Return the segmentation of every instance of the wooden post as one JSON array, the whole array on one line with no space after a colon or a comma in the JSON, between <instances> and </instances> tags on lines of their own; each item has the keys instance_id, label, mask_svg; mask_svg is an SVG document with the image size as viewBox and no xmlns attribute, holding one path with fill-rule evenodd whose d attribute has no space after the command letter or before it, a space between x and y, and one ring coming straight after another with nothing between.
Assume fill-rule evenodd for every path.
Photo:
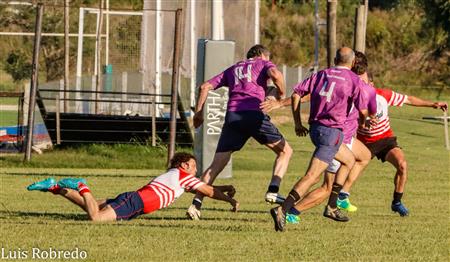
<instances>
[{"instance_id":1,"label":"wooden post","mask_svg":"<svg viewBox=\"0 0 450 262\"><path fill-rule=\"evenodd\" d=\"M366 42L366 38L367 32L366 34L368 13L369 4L369 0L364 0L364 12L363 33L363 43L361 52L365 53Z\"/></svg>"},{"instance_id":2,"label":"wooden post","mask_svg":"<svg viewBox=\"0 0 450 262\"><path fill-rule=\"evenodd\" d=\"M336 51L336 22L337 4L337 0L327 0L327 66L330 67L334 64L334 60Z\"/></svg>"},{"instance_id":3,"label":"wooden post","mask_svg":"<svg viewBox=\"0 0 450 262\"><path fill-rule=\"evenodd\" d=\"M56 124L56 142L57 140L56 144L59 145L61 144L61 140L60 125L60 98L59 94L57 94L55 99L56 103Z\"/></svg>"},{"instance_id":4,"label":"wooden post","mask_svg":"<svg viewBox=\"0 0 450 262\"><path fill-rule=\"evenodd\" d=\"M103 24L103 14L104 0L100 0L99 17L99 24L96 37L97 41L96 40L97 48L97 63L95 66L97 67L96 86L96 90L95 99L98 100L99 98L99 94L97 93L102 86L102 71L101 64L102 66L101 60L102 62L101 55L101 48L102 50L101 41L101 35ZM95 114L98 114L98 103L99 102L95 101Z\"/></svg>"},{"instance_id":5,"label":"wooden post","mask_svg":"<svg viewBox=\"0 0 450 262\"><path fill-rule=\"evenodd\" d=\"M364 52L364 37L365 39L364 32L364 10L365 10L364 6L360 5L360 6L356 8L355 18L354 37L354 50L362 52Z\"/></svg>"},{"instance_id":6,"label":"wooden post","mask_svg":"<svg viewBox=\"0 0 450 262\"><path fill-rule=\"evenodd\" d=\"M175 33L174 42L173 61L172 76L171 99L170 122L170 138L167 163L168 165L175 152L176 125L177 107L178 90L179 82L179 76L180 58L182 39L181 40L182 20L182 9L176 9L175 26ZM185 112L180 112L181 115Z\"/></svg>"},{"instance_id":7,"label":"wooden post","mask_svg":"<svg viewBox=\"0 0 450 262\"><path fill-rule=\"evenodd\" d=\"M444 129L445 141L446 149L449 150L450 150L449 136L448 129L448 111L444 111Z\"/></svg>"},{"instance_id":8,"label":"wooden post","mask_svg":"<svg viewBox=\"0 0 450 262\"><path fill-rule=\"evenodd\" d=\"M34 112L35 107L36 103L36 97L38 76L39 68L39 54L40 48L42 27L43 9L43 4L39 3L36 9L37 12L35 24L35 30L34 45L32 65L32 72L31 77L30 92L28 112L28 121L26 138L25 157L24 161L31 161L31 153L33 138Z\"/></svg>"},{"instance_id":9,"label":"wooden post","mask_svg":"<svg viewBox=\"0 0 450 262\"><path fill-rule=\"evenodd\" d=\"M69 33L69 6L70 0L65 0L64 9L64 65L65 63L64 70L64 94L63 96L64 112L68 112L67 97L67 92L69 84L69 52L70 48Z\"/></svg>"}]
</instances>

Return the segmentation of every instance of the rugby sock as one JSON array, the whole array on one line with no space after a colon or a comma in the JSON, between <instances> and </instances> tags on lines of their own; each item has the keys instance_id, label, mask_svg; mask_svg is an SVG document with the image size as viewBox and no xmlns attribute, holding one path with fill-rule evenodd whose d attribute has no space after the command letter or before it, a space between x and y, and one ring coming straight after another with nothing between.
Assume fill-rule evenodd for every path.
<instances>
[{"instance_id":1,"label":"rugby sock","mask_svg":"<svg viewBox=\"0 0 450 262\"><path fill-rule=\"evenodd\" d=\"M48 189L48 191L56 195L57 194L59 194L62 188L58 185L57 184L53 186Z\"/></svg>"},{"instance_id":2,"label":"rugby sock","mask_svg":"<svg viewBox=\"0 0 450 262\"><path fill-rule=\"evenodd\" d=\"M401 199L403 195L403 193L401 193L394 191L392 204L395 204L401 202Z\"/></svg>"},{"instance_id":3,"label":"rugby sock","mask_svg":"<svg viewBox=\"0 0 450 262\"><path fill-rule=\"evenodd\" d=\"M330 195L328 203L328 206L333 209L337 208L337 201L338 195L342 188L342 185L335 183L333 183L332 190L331 194Z\"/></svg>"},{"instance_id":4,"label":"rugby sock","mask_svg":"<svg viewBox=\"0 0 450 262\"><path fill-rule=\"evenodd\" d=\"M295 207L291 207L288 213L294 215L298 216L299 215L301 214L301 211L297 210Z\"/></svg>"},{"instance_id":5,"label":"rugby sock","mask_svg":"<svg viewBox=\"0 0 450 262\"><path fill-rule=\"evenodd\" d=\"M84 185L86 184L80 182L78 185L78 190L80 195L82 196L86 193L90 192L90 190L87 185Z\"/></svg>"},{"instance_id":6,"label":"rugby sock","mask_svg":"<svg viewBox=\"0 0 450 262\"><path fill-rule=\"evenodd\" d=\"M192 202L192 203L199 211L201 208L202 204L202 200L198 199L199 198L194 198Z\"/></svg>"},{"instance_id":7,"label":"rugby sock","mask_svg":"<svg viewBox=\"0 0 450 262\"><path fill-rule=\"evenodd\" d=\"M350 193L344 191L340 191L339 195L338 193L338 198L339 200L343 200L347 198L349 198L350 194Z\"/></svg>"},{"instance_id":8,"label":"rugby sock","mask_svg":"<svg viewBox=\"0 0 450 262\"><path fill-rule=\"evenodd\" d=\"M286 198L286 199L282 205L282 209L285 214L286 212L286 211L291 209L295 204L297 202L301 199L300 195L293 189L292 189L289 194Z\"/></svg>"},{"instance_id":9,"label":"rugby sock","mask_svg":"<svg viewBox=\"0 0 450 262\"><path fill-rule=\"evenodd\" d=\"M270 185L268 188L268 192L274 193L278 193L279 191L279 185Z\"/></svg>"}]
</instances>

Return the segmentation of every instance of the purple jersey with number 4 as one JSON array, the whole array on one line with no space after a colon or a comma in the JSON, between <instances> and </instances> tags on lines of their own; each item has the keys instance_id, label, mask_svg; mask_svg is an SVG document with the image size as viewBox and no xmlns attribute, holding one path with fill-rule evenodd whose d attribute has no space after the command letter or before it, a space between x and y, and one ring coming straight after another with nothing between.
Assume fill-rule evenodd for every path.
<instances>
[{"instance_id":1,"label":"purple jersey with number 4","mask_svg":"<svg viewBox=\"0 0 450 262\"><path fill-rule=\"evenodd\" d=\"M269 78L267 71L271 68L276 66L272 62L257 58L250 59L239 62L207 81L209 83L216 89L226 85L229 89L229 98L227 111L261 111L260 107L260 103L264 101L267 86L267 82Z\"/></svg>"},{"instance_id":2,"label":"purple jersey with number 4","mask_svg":"<svg viewBox=\"0 0 450 262\"><path fill-rule=\"evenodd\" d=\"M343 130L345 122L349 115L353 103L357 111L367 109L367 103L362 90L364 82L353 72L348 68L338 66L322 70L301 82L294 87L294 92L301 96L311 94L310 105L310 113L309 124L318 123L327 127L336 128Z\"/></svg>"},{"instance_id":3,"label":"purple jersey with number 4","mask_svg":"<svg viewBox=\"0 0 450 262\"><path fill-rule=\"evenodd\" d=\"M352 106L349 115L347 119L344 123L343 131L344 137L343 143L350 144L352 137L354 137L357 131L359 124L358 120L359 118L359 113L357 109L356 111L353 105ZM365 83L366 82L362 81L363 87L361 91L364 96L364 103L367 104L367 107L369 114L376 114L377 110L376 92L374 87Z\"/></svg>"}]
</instances>

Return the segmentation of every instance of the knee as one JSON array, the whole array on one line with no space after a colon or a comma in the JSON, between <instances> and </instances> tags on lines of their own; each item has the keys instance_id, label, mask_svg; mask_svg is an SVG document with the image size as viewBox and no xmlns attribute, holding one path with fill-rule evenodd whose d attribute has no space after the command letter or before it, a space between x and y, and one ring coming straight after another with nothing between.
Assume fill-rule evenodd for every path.
<instances>
[{"instance_id":1,"label":"knee","mask_svg":"<svg viewBox=\"0 0 450 262\"><path fill-rule=\"evenodd\" d=\"M89 219L94 222L96 222L101 221L101 217L97 214L95 215L89 215Z\"/></svg>"},{"instance_id":2,"label":"knee","mask_svg":"<svg viewBox=\"0 0 450 262\"><path fill-rule=\"evenodd\" d=\"M287 158L291 158L292 154L293 156L293 151L292 147L288 144L286 143L282 150L279 153L280 156L283 156Z\"/></svg>"},{"instance_id":3,"label":"knee","mask_svg":"<svg viewBox=\"0 0 450 262\"><path fill-rule=\"evenodd\" d=\"M398 172L402 175L406 175L407 171L407 162L405 160L401 160L400 162L399 160L398 168Z\"/></svg>"},{"instance_id":4,"label":"knee","mask_svg":"<svg viewBox=\"0 0 450 262\"><path fill-rule=\"evenodd\" d=\"M352 158L348 159L345 163L341 163L347 166L347 168L352 169L356 162L355 158Z\"/></svg>"}]
</instances>

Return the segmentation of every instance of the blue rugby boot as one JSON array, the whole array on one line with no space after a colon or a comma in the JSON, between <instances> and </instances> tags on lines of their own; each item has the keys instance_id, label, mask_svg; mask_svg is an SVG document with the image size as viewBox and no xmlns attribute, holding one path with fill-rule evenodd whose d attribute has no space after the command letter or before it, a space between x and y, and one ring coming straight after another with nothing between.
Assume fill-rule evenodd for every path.
<instances>
[{"instance_id":1,"label":"blue rugby boot","mask_svg":"<svg viewBox=\"0 0 450 262\"><path fill-rule=\"evenodd\" d=\"M27 189L29 191L35 191L35 190L44 192L48 192L49 190L57 185L56 180L53 178L50 177L41 181L36 182L28 186Z\"/></svg>"},{"instance_id":2,"label":"blue rugby boot","mask_svg":"<svg viewBox=\"0 0 450 262\"><path fill-rule=\"evenodd\" d=\"M409 215L409 210L400 202L396 202L398 203L392 203L391 208L392 211L395 212L399 213L400 216L404 217Z\"/></svg>"},{"instance_id":3,"label":"blue rugby boot","mask_svg":"<svg viewBox=\"0 0 450 262\"><path fill-rule=\"evenodd\" d=\"M81 183L87 185L87 183L85 179L81 178L65 178L58 181L58 185L62 188L67 188L79 191L78 190L79 183Z\"/></svg>"}]
</instances>

